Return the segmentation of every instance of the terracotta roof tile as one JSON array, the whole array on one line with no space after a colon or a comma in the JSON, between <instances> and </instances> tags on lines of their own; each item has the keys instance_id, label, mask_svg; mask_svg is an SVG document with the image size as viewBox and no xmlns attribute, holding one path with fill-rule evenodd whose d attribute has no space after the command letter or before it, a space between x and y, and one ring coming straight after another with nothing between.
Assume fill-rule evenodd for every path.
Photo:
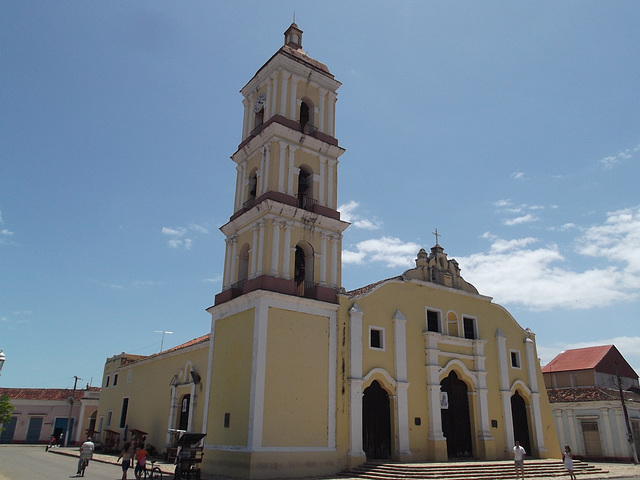
<instances>
[{"instance_id":1,"label":"terracotta roof tile","mask_svg":"<svg viewBox=\"0 0 640 480\"><path fill-rule=\"evenodd\" d=\"M349 291L345 292L348 296L352 298L360 296L370 292L380 285L386 282L394 280L403 280L403 276L394 276L359 288Z\"/></svg>"},{"instance_id":2,"label":"terracotta roof tile","mask_svg":"<svg viewBox=\"0 0 640 480\"><path fill-rule=\"evenodd\" d=\"M193 346L209 341L210 337L210 333L208 333L177 346L164 350L161 352L135 359L131 362L156 357L162 355L173 352Z\"/></svg>"},{"instance_id":3,"label":"terracotta roof tile","mask_svg":"<svg viewBox=\"0 0 640 480\"><path fill-rule=\"evenodd\" d=\"M74 395L72 389L56 389L34 388L0 388L0 396L8 395L11 399L20 400L35 400L58 401L65 401L73 394L74 400L78 401L82 399L85 391L84 389L76 390ZM86 390L93 392L100 392L100 387L90 387Z\"/></svg>"},{"instance_id":4,"label":"terracotta roof tile","mask_svg":"<svg viewBox=\"0 0 640 480\"><path fill-rule=\"evenodd\" d=\"M621 376L632 378L638 378L638 376L631 366L625 360L614 345L597 346L573 349L562 352L541 369L543 373L547 373L586 370L594 370L601 372L612 374L616 373L614 364L618 364L619 368L619 372Z\"/></svg>"},{"instance_id":5,"label":"terracotta roof tile","mask_svg":"<svg viewBox=\"0 0 640 480\"><path fill-rule=\"evenodd\" d=\"M579 388L567 388L547 389L547 393L550 403L573 402L604 401L620 401L619 391L615 389L599 387L581 387ZM640 394L630 391L623 391L625 401L640 403Z\"/></svg>"}]
</instances>

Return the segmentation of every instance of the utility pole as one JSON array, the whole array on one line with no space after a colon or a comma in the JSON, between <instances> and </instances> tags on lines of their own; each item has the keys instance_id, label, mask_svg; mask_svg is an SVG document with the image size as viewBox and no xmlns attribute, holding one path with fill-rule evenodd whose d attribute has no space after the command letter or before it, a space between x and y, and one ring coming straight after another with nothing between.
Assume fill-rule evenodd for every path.
<instances>
[{"instance_id":1,"label":"utility pole","mask_svg":"<svg viewBox=\"0 0 640 480\"><path fill-rule=\"evenodd\" d=\"M69 411L66 428L65 441L65 446L69 446L69 439L71 432L71 420L72 410L74 402L75 393L77 385L78 380L82 380L78 376L74 376L74 381L73 394L68 398L69 404Z\"/></svg>"},{"instance_id":2,"label":"utility pole","mask_svg":"<svg viewBox=\"0 0 640 480\"><path fill-rule=\"evenodd\" d=\"M622 384L619 372L617 363L614 362L616 373L620 398L623 410L625 420L625 424L627 432L627 438L632 450L634 465L639 463L632 431L630 426L628 413L623 395Z\"/></svg>"}]
</instances>

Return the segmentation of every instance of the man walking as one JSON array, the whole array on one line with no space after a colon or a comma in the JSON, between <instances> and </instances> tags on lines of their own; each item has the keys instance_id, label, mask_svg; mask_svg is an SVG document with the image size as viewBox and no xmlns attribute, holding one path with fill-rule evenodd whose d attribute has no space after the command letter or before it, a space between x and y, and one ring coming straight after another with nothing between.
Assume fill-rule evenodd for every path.
<instances>
[{"instance_id":1,"label":"man walking","mask_svg":"<svg viewBox=\"0 0 640 480\"><path fill-rule=\"evenodd\" d=\"M520 469L521 477L524 480L524 459L526 452L524 448L520 444L517 440L513 448L515 468L516 478L518 477L518 469Z\"/></svg>"}]
</instances>

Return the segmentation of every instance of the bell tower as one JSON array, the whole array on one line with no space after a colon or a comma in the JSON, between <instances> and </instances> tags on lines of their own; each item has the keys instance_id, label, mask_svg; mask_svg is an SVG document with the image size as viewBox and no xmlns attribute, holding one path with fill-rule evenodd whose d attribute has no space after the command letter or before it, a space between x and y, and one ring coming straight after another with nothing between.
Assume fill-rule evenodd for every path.
<instances>
[{"instance_id":1,"label":"bell tower","mask_svg":"<svg viewBox=\"0 0 640 480\"><path fill-rule=\"evenodd\" d=\"M212 319L203 431L207 433L205 461L213 472L246 478L266 478L282 474L284 468L301 476L317 474L317 465L327 472L339 471L344 463L337 449L338 329L339 291L341 287L341 234L350 224L341 220L337 207L337 160L344 151L335 137L335 107L339 83L324 64L308 56L302 49L302 32L294 22L284 33L284 43L241 90L244 108L241 142L231 158L236 164L235 196L230 221L221 227L226 242L223 287L209 311Z\"/></svg>"},{"instance_id":2,"label":"bell tower","mask_svg":"<svg viewBox=\"0 0 640 480\"><path fill-rule=\"evenodd\" d=\"M340 84L324 64L308 56L302 49L302 30L293 22L284 33L284 44L242 89L244 112L241 144L231 158L236 164L237 174L233 214L228 223L221 228L226 238L225 262L222 292L216 296L216 305L255 290L264 290L336 303L336 293L341 285L341 237L349 223L341 221L337 206L337 175L338 157L344 152L335 137L335 105Z\"/></svg>"}]
</instances>

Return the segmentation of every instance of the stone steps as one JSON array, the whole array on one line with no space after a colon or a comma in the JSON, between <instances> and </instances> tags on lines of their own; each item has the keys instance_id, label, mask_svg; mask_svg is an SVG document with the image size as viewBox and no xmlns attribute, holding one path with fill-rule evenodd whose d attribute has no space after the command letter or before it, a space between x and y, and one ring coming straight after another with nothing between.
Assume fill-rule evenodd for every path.
<instances>
[{"instance_id":1,"label":"stone steps","mask_svg":"<svg viewBox=\"0 0 640 480\"><path fill-rule=\"evenodd\" d=\"M447 480L480 480L515 479L514 461L489 461L485 462L419 463L368 462L349 471L341 472L340 477L356 478L371 480L428 480L432 479ZM525 464L525 478L556 477L568 477L568 473L560 460L527 460ZM574 459L574 474L583 476L608 473L609 472Z\"/></svg>"}]
</instances>

